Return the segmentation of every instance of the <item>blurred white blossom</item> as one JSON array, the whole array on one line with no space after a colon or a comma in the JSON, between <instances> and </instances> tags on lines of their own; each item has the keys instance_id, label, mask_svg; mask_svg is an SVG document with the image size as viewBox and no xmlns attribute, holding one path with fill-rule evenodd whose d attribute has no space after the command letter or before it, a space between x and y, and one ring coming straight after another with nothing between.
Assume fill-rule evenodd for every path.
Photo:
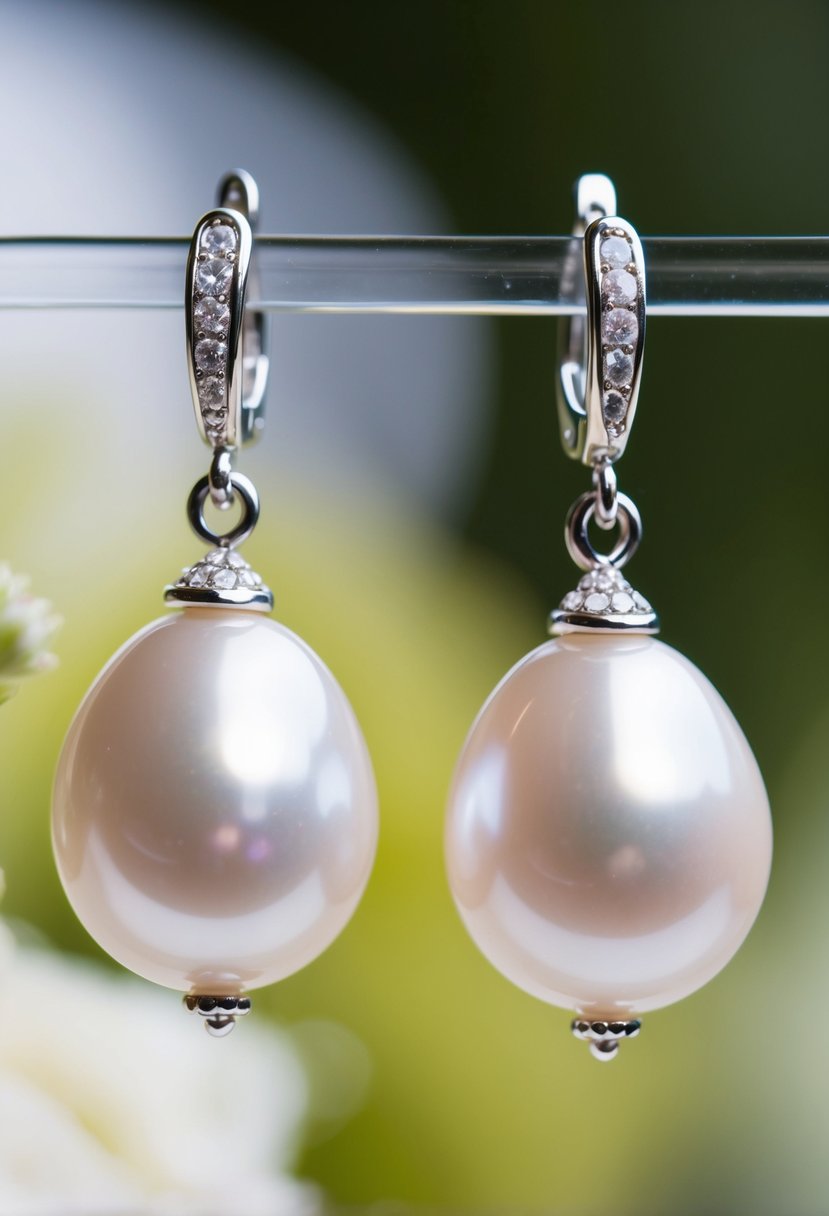
<instances>
[{"instance_id":1,"label":"blurred white blossom","mask_svg":"<svg viewBox=\"0 0 829 1216\"><path fill-rule=\"evenodd\" d=\"M47 647L61 622L48 601L28 593L28 579L12 572L8 565L0 562L0 702L7 699L20 679L51 668L56 664L55 656L48 652Z\"/></svg>"},{"instance_id":2,"label":"blurred white blossom","mask_svg":"<svg viewBox=\"0 0 829 1216\"><path fill-rule=\"evenodd\" d=\"M308 1216L319 1211L319 1193L289 1176L307 1107L307 1086L299 1058L284 1036L254 1015L225 1040L212 1040L196 1019L184 1012L174 993L40 950L20 947L10 952L8 929L0 925L0 1216L224 1216L228 1212L244 1212L246 1216Z\"/></svg>"}]
</instances>

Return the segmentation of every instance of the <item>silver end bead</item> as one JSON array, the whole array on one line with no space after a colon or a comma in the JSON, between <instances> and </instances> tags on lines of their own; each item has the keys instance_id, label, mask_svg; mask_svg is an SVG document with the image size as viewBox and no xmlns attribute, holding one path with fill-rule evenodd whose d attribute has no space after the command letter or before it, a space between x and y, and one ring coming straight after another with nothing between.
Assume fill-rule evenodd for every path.
<instances>
[{"instance_id":1,"label":"silver end bead","mask_svg":"<svg viewBox=\"0 0 829 1216\"><path fill-rule=\"evenodd\" d=\"M576 1017L571 1024L571 1031L576 1038L589 1043L592 1056L597 1060L605 1062L616 1058L620 1043L626 1039L637 1037L641 1029L641 1023L638 1019L624 1020L613 1020L591 1019Z\"/></svg>"},{"instance_id":2,"label":"silver end bead","mask_svg":"<svg viewBox=\"0 0 829 1216\"><path fill-rule=\"evenodd\" d=\"M188 1012L195 1013L204 1020L205 1029L213 1037L224 1037L232 1031L238 1018L245 1016L251 1011L251 999L245 995L231 996L216 996L188 993L183 998L183 1003Z\"/></svg>"}]
</instances>

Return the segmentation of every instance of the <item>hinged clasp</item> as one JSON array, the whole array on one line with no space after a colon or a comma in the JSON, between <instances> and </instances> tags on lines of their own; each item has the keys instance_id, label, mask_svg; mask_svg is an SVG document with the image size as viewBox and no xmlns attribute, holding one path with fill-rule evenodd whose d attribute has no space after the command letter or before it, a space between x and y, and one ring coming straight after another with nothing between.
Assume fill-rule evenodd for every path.
<instances>
[{"instance_id":1,"label":"hinged clasp","mask_svg":"<svg viewBox=\"0 0 829 1216\"><path fill-rule=\"evenodd\" d=\"M615 192L612 182L602 175L585 175L577 181L577 214L572 251L565 269L565 291L574 301L583 298L586 312L565 318L560 327L557 396L562 441L566 454L588 465L613 462L623 454L629 435L638 397L645 329L645 270L641 243L631 224L615 215Z\"/></svg>"},{"instance_id":2,"label":"hinged clasp","mask_svg":"<svg viewBox=\"0 0 829 1216\"><path fill-rule=\"evenodd\" d=\"M261 311L244 308L249 281L254 228L258 218L258 191L254 179L242 169L227 174L218 185L218 207L204 215L196 226L188 256L185 292L185 316L188 366L197 424L202 438L214 449L233 449L255 439L263 428L268 366L266 346L266 318Z\"/></svg>"}]
</instances>

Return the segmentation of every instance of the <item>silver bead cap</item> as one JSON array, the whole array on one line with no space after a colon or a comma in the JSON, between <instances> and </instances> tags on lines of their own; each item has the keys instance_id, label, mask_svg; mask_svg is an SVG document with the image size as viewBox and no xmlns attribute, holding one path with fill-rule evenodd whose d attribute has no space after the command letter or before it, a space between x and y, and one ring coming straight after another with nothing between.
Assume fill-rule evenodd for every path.
<instances>
[{"instance_id":1,"label":"silver bead cap","mask_svg":"<svg viewBox=\"0 0 829 1216\"><path fill-rule=\"evenodd\" d=\"M571 1031L575 1037L590 1044L590 1051L594 1058L604 1062L614 1059L618 1053L619 1044L626 1039L638 1036L641 1028L641 1022L635 1019L625 1020L610 1020L579 1018L572 1020Z\"/></svg>"},{"instance_id":2,"label":"silver bead cap","mask_svg":"<svg viewBox=\"0 0 829 1216\"><path fill-rule=\"evenodd\" d=\"M550 614L548 626L549 632L553 636L577 632L593 632L616 633L624 631L653 635L659 632L659 618L650 604L630 583L618 569L609 565L602 565L585 573L579 581L577 588L566 595L557 609Z\"/></svg>"},{"instance_id":3,"label":"silver bead cap","mask_svg":"<svg viewBox=\"0 0 829 1216\"><path fill-rule=\"evenodd\" d=\"M167 603L184 606L229 607L265 612L270 612L273 607L273 595L260 576L236 550L228 547L218 547L211 550L195 564L184 569L177 582L165 588L164 598Z\"/></svg>"},{"instance_id":4,"label":"silver bead cap","mask_svg":"<svg viewBox=\"0 0 829 1216\"><path fill-rule=\"evenodd\" d=\"M187 1010L200 1016L204 1021L205 1028L212 1037L224 1037L233 1030L237 1019L248 1015L251 1009L251 999L245 995L231 996L216 996L188 993L183 998L183 1004Z\"/></svg>"}]
</instances>

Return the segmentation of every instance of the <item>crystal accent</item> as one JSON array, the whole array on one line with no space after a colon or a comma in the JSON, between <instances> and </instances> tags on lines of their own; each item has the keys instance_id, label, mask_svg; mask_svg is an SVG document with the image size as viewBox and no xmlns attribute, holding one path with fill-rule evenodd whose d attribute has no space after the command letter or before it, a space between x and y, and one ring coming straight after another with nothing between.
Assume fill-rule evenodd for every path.
<instances>
[{"instance_id":1,"label":"crystal accent","mask_svg":"<svg viewBox=\"0 0 829 1216\"><path fill-rule=\"evenodd\" d=\"M633 358L619 349L611 350L605 357L604 366L605 379L616 385L625 385L630 383L633 373Z\"/></svg>"},{"instance_id":2,"label":"crystal accent","mask_svg":"<svg viewBox=\"0 0 829 1216\"><path fill-rule=\"evenodd\" d=\"M206 376L198 381L198 391L201 404L205 407L223 406L225 390L225 382L220 376L213 376Z\"/></svg>"},{"instance_id":3,"label":"crystal accent","mask_svg":"<svg viewBox=\"0 0 829 1216\"><path fill-rule=\"evenodd\" d=\"M636 301L637 291L637 278L626 270L616 269L603 276L602 281L602 294L606 301L615 307L629 305Z\"/></svg>"},{"instance_id":4,"label":"crystal accent","mask_svg":"<svg viewBox=\"0 0 829 1216\"><path fill-rule=\"evenodd\" d=\"M216 296L221 295L226 295L231 287L234 267L232 263L220 258L211 258L203 262L198 263L195 278L195 284L196 290L204 295Z\"/></svg>"},{"instance_id":5,"label":"crystal accent","mask_svg":"<svg viewBox=\"0 0 829 1216\"><path fill-rule=\"evenodd\" d=\"M230 311L229 306L209 296L203 298L195 304L194 315L197 330L213 334L226 333L230 320Z\"/></svg>"},{"instance_id":6,"label":"crystal accent","mask_svg":"<svg viewBox=\"0 0 829 1216\"><path fill-rule=\"evenodd\" d=\"M608 564L602 564L581 576L577 589L565 595L557 611L551 614L550 629L552 633L564 633L570 630L595 628L622 629L650 633L657 632L658 621L650 603L634 589L619 569Z\"/></svg>"},{"instance_id":7,"label":"crystal accent","mask_svg":"<svg viewBox=\"0 0 829 1216\"><path fill-rule=\"evenodd\" d=\"M627 400L622 394L615 390L610 390L604 393L602 406L603 414L606 424L616 426L624 420L627 409Z\"/></svg>"},{"instance_id":8,"label":"crystal accent","mask_svg":"<svg viewBox=\"0 0 829 1216\"><path fill-rule=\"evenodd\" d=\"M609 596L602 592L593 592L586 597L584 603L584 609L590 613L603 613L609 608L611 601Z\"/></svg>"},{"instance_id":9,"label":"crystal accent","mask_svg":"<svg viewBox=\"0 0 829 1216\"><path fill-rule=\"evenodd\" d=\"M600 258L610 269L618 269L625 268L632 260L631 247L625 239L617 237L608 237L601 242L600 249Z\"/></svg>"},{"instance_id":10,"label":"crystal accent","mask_svg":"<svg viewBox=\"0 0 829 1216\"><path fill-rule=\"evenodd\" d=\"M615 308L605 313L602 320L602 335L605 342L612 344L627 345L634 344L638 337L639 329L638 320L636 314L628 309Z\"/></svg>"},{"instance_id":11,"label":"crystal accent","mask_svg":"<svg viewBox=\"0 0 829 1216\"><path fill-rule=\"evenodd\" d=\"M204 586L211 589L224 590L236 589L239 585L249 585L240 583L240 575L246 572L251 576L254 586L262 586L262 579L249 565L242 556L232 549L216 548L207 553L199 562L185 570L177 586Z\"/></svg>"},{"instance_id":12,"label":"crystal accent","mask_svg":"<svg viewBox=\"0 0 829 1216\"><path fill-rule=\"evenodd\" d=\"M203 339L196 343L194 353L196 365L200 370L208 372L216 372L222 369L227 357L228 348L227 343L212 339Z\"/></svg>"},{"instance_id":13,"label":"crystal accent","mask_svg":"<svg viewBox=\"0 0 829 1216\"><path fill-rule=\"evenodd\" d=\"M235 230L230 225L218 223L210 226L203 231L200 244L202 248L211 253L218 254L231 252L236 249L237 239Z\"/></svg>"}]
</instances>

